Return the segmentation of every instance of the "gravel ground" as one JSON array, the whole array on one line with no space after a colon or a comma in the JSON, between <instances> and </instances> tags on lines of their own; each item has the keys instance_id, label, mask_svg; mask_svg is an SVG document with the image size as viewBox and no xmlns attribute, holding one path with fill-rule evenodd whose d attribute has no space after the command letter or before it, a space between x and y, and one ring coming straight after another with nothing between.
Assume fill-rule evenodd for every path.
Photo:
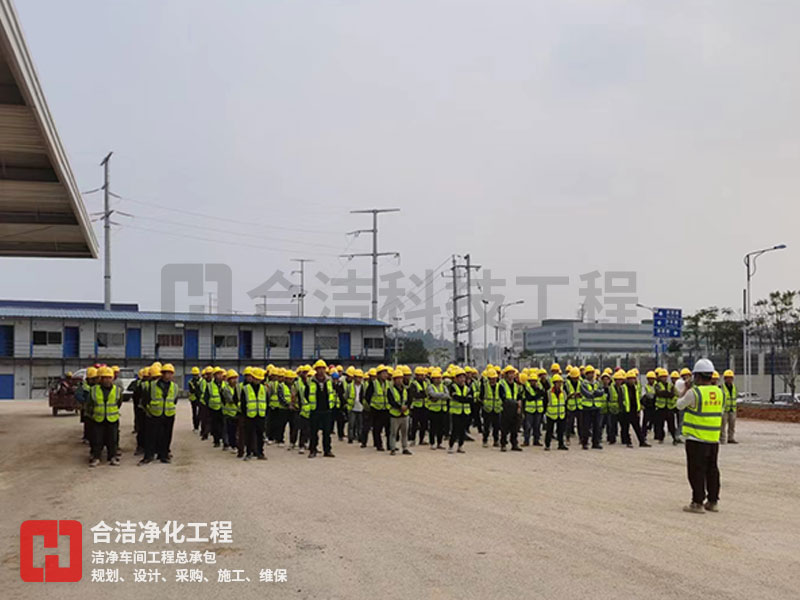
<instances>
[{"instance_id":1,"label":"gravel ground","mask_svg":"<svg viewBox=\"0 0 800 600\"><path fill-rule=\"evenodd\" d=\"M793 424L739 420L739 445L721 449L722 495L719 514L691 515L680 510L690 500L682 447L668 445L632 450L617 446L598 451L543 452L540 448L505 454L470 442L465 455L453 455L416 447L413 456L395 456L334 442L335 459L308 459L284 448L268 447L266 462L241 462L191 433L188 405L180 405L171 465L136 466L132 455L131 406L123 407L122 467L87 468L87 448L79 442L79 422L75 416L51 417L44 401L0 402L0 498L4 516L0 524L5 550L0 553L0 588L5 599L44 597L42 585L20 582L18 526L26 519L78 519L84 523L84 579L80 583L48 585L63 599L173 597L183 592L195 598L493 598L511 595L522 598L661 599L795 599L800 597L800 512L800 426ZM91 550L167 549L167 545L93 545L89 528L99 521L233 521L233 544L173 544L169 550L216 550L218 563L203 568L209 583L174 583L175 565L161 566L166 583L133 583L133 565L121 565L122 584L91 583ZM217 583L217 568L244 569L251 582ZM287 569L288 583L259 583L258 574L261 568ZM35 553L35 565L43 564L41 543Z\"/></svg>"}]
</instances>

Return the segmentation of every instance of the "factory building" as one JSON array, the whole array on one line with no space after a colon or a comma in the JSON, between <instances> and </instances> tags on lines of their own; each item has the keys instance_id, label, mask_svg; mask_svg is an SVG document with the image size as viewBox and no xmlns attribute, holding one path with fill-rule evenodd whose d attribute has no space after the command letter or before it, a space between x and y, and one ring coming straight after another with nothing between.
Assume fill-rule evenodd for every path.
<instances>
[{"instance_id":1,"label":"factory building","mask_svg":"<svg viewBox=\"0 0 800 600\"><path fill-rule=\"evenodd\" d=\"M129 376L155 360L174 363L178 380L184 382L192 366L211 364L239 370L247 365L295 366L318 358L347 364L374 365L384 361L385 329L388 325L380 321L361 318L228 315L193 313L167 313L139 311L136 304L115 304L110 311L102 310L102 304L89 303L0 301L0 399L43 397L49 384L67 371L74 371L96 362L119 365Z\"/></svg>"}]
</instances>

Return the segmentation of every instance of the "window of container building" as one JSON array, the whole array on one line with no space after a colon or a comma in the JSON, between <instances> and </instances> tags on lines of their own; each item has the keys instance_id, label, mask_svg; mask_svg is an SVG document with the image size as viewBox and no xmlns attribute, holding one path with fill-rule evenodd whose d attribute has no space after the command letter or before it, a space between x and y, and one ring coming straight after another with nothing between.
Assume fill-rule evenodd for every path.
<instances>
[{"instance_id":1,"label":"window of container building","mask_svg":"<svg viewBox=\"0 0 800 600\"><path fill-rule=\"evenodd\" d=\"M289 348L289 335L268 335L265 339L266 346L269 348Z\"/></svg>"},{"instance_id":2,"label":"window of container building","mask_svg":"<svg viewBox=\"0 0 800 600\"><path fill-rule=\"evenodd\" d=\"M120 333L98 332L96 339L98 347L120 347L124 345L124 334Z\"/></svg>"},{"instance_id":3,"label":"window of container building","mask_svg":"<svg viewBox=\"0 0 800 600\"><path fill-rule=\"evenodd\" d=\"M60 345L62 342L62 335L60 331L33 331L33 345Z\"/></svg>"},{"instance_id":4,"label":"window of container building","mask_svg":"<svg viewBox=\"0 0 800 600\"><path fill-rule=\"evenodd\" d=\"M317 345L319 350L338 350L338 336L317 336Z\"/></svg>"},{"instance_id":5,"label":"window of container building","mask_svg":"<svg viewBox=\"0 0 800 600\"><path fill-rule=\"evenodd\" d=\"M183 346L183 336L180 334L158 334L157 339L157 343L159 347L179 347Z\"/></svg>"},{"instance_id":6,"label":"window of container building","mask_svg":"<svg viewBox=\"0 0 800 600\"><path fill-rule=\"evenodd\" d=\"M364 337L364 348L368 350L371 349L384 349L384 338L376 338Z\"/></svg>"},{"instance_id":7,"label":"window of container building","mask_svg":"<svg viewBox=\"0 0 800 600\"><path fill-rule=\"evenodd\" d=\"M214 337L214 346L217 348L234 348L238 346L237 336L233 335L218 335Z\"/></svg>"}]
</instances>

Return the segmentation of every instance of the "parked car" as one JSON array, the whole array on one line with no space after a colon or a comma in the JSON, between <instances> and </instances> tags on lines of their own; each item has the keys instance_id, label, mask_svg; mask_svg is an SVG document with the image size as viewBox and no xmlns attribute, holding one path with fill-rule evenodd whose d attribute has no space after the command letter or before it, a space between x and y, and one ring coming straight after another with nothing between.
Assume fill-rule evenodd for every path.
<instances>
[{"instance_id":1,"label":"parked car","mask_svg":"<svg viewBox=\"0 0 800 600\"><path fill-rule=\"evenodd\" d=\"M796 407L800 406L800 398L798 394L784 393L776 394L773 404L777 405L786 406L792 406Z\"/></svg>"},{"instance_id":2,"label":"parked car","mask_svg":"<svg viewBox=\"0 0 800 600\"><path fill-rule=\"evenodd\" d=\"M760 397L757 393L753 392L740 392L737 396L737 402L739 403L754 404L758 404L765 403L768 401Z\"/></svg>"},{"instance_id":3,"label":"parked car","mask_svg":"<svg viewBox=\"0 0 800 600\"><path fill-rule=\"evenodd\" d=\"M123 391L123 401L127 401L132 399L133 392L132 389L132 384L136 378L136 374L133 369L127 368L121 368L117 380L122 387ZM74 373L74 377L81 379L81 380L85 378L86 369L82 368Z\"/></svg>"}]
</instances>

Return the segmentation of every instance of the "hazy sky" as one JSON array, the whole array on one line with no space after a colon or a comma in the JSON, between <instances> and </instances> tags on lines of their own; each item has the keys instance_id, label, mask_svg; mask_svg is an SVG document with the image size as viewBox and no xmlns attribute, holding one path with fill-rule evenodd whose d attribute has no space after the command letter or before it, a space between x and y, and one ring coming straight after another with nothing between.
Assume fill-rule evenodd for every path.
<instances>
[{"instance_id":1,"label":"hazy sky","mask_svg":"<svg viewBox=\"0 0 800 600\"><path fill-rule=\"evenodd\" d=\"M551 290L548 315L573 318L579 305L579 275L592 271L636 271L640 302L689 310L710 305L740 307L745 275L741 257L748 251L785 242L790 248L761 259L753 290L754 299L776 288L796 288L800 177L799 2L738 0L650 2L611 0L522 0L282 1L16 0L19 14L39 75L81 190L101 184L100 159L112 149L112 189L125 198L114 206L137 217L115 216L113 298L158 310L161 266L178 262L228 262L234 271L233 309L253 312L247 293L279 269L292 270L291 257L315 258L307 273L308 288L335 291L315 283L314 272L343 276L349 267L368 277L369 259L340 260L338 253L368 251L369 237L347 238L344 232L370 226L369 216L348 214L349 209L398 206L403 212L381 218L380 249L400 251L402 260L381 259L382 270L421 274L455 254L471 253L474 261L509 281L506 299L527 299L509 315L536 317L536 289L513 285L516 275L569 276L571 285ZM102 300L102 261L3 259L3 298ZM441 276L432 285L439 306L448 294ZM89 212L102 209L101 193L85 196ZM308 297L305 314L319 314L323 303ZM223 217L219 222L178 210Z\"/></svg>"}]
</instances>

